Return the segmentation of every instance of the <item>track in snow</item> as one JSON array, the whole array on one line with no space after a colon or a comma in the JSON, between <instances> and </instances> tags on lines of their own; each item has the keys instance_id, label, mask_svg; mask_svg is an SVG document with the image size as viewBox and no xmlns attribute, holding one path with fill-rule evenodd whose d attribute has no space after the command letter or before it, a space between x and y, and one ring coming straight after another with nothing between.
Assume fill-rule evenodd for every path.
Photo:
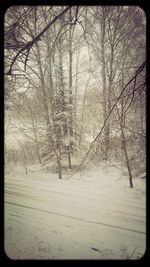
<instances>
[{"instance_id":1,"label":"track in snow","mask_svg":"<svg viewBox=\"0 0 150 267\"><path fill-rule=\"evenodd\" d=\"M113 246L117 248L123 244L132 252L136 246L140 246L139 256L145 251L145 236L146 232L145 221L145 203L144 199L136 199L130 195L129 199L116 195L105 195L104 191L98 193L98 190L92 191L89 187L84 188L83 183L81 187L73 187L68 184L42 183L37 183L32 180L7 179L5 182L5 214L6 242L9 252L11 251L12 257L29 258L87 258L91 259L96 257L95 252L104 247L111 251ZM40 254L39 250L39 245L34 241L31 247L32 240L38 237L44 243L45 248L51 245L51 252ZM12 237L7 229L15 229ZM104 254L98 253L98 258L105 258ZM93 252L88 249L93 247L97 248ZM30 237L26 237L27 232ZM36 252L32 250L36 247ZM108 254L106 258L111 257ZM32 228L32 234L30 232Z\"/></svg>"},{"instance_id":2,"label":"track in snow","mask_svg":"<svg viewBox=\"0 0 150 267\"><path fill-rule=\"evenodd\" d=\"M11 202L6 200L5 203L11 205L19 206L25 208L36 210L42 212L44 212L54 214L60 216L66 217L76 220L83 221L87 223L90 223L103 225L105 226L119 229L133 232L140 234L145 234L143 235L147 234L143 231L137 231L133 229L129 228L121 227L122 226L113 225L108 223L108 224L101 222L97 221L87 220L83 218L75 217L71 216L61 213L54 212L47 210L36 208L31 206L27 206L22 204L14 203L16 202ZM15 195L17 196L19 195L21 197L29 199L29 198L24 196L24 194L17 194L13 192L9 193L6 190L6 194L11 194L15 196ZM31 198L32 200L37 198Z\"/></svg>"}]
</instances>

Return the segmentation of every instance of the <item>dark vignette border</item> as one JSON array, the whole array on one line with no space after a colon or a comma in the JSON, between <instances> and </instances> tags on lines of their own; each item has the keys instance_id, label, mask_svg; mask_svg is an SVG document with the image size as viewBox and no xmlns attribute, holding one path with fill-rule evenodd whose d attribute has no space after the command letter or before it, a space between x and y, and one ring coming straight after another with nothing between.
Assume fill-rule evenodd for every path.
<instances>
[{"instance_id":1,"label":"dark vignette border","mask_svg":"<svg viewBox=\"0 0 150 267\"><path fill-rule=\"evenodd\" d=\"M132 265L145 266L146 262L150 259L149 240L148 236L149 236L149 198L148 194L149 184L149 179L147 179L146 202L146 234L146 251L142 258L138 260L12 260L9 258L7 256L4 249L4 175L4 138L5 138L4 133L5 114L4 113L4 19L6 10L12 5L87 5L91 6L98 5L132 5L139 6L145 13L147 21L147 38L146 54L147 84L149 84L150 75L148 75L149 61L149 42L148 38L149 34L149 17L150 15L148 7L149 5L147 0L143 1L139 0L120 0L116 1L108 0L98 0L100 1L90 0L87 1L83 0L73 1L43 0L44 1L36 0L26 0L18 1L20 0L8 1L5 0L1 5L0 10L0 21L1 25L0 30L1 36L1 40L0 44L1 48L0 50L1 56L0 66L1 76L0 83L1 81L0 110L0 121L1 125L0 142L0 177L0 263L4 263L6 266L11 265L17 266L19 264L23 265L26 264L45 264L49 265L61 264L65 264L72 265L76 266L80 264L110 264L110 267L113 263L116 266L132 264ZM146 95L146 151L147 155L146 164L147 175L148 173L148 163L149 155L148 151L149 139L148 125L149 119L149 111L148 102L150 98L150 94L147 88Z\"/></svg>"}]
</instances>

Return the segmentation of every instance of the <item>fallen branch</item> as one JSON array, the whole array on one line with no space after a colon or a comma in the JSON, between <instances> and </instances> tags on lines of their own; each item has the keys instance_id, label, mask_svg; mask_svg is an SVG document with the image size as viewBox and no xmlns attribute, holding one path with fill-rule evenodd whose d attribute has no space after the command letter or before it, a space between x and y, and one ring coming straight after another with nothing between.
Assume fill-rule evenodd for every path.
<instances>
[{"instance_id":1,"label":"fallen branch","mask_svg":"<svg viewBox=\"0 0 150 267\"><path fill-rule=\"evenodd\" d=\"M127 256L126 259L131 259L135 252L138 247L139 246L135 247L135 248L131 254L132 255Z\"/></svg>"}]
</instances>

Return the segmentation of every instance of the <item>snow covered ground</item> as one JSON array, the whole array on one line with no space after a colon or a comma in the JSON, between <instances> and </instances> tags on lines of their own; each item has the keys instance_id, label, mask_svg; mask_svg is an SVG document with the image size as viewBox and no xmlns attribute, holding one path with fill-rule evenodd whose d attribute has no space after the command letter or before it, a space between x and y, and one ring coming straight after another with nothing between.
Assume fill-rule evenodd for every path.
<instances>
[{"instance_id":1,"label":"snow covered ground","mask_svg":"<svg viewBox=\"0 0 150 267\"><path fill-rule=\"evenodd\" d=\"M58 175L54 173L49 173L45 171L37 165L30 165L27 176L22 166L17 165L5 174L5 251L8 256L13 259L124 259L128 258L135 259L141 258L145 252L146 246L146 228L145 224L146 218L145 179L134 177L134 189L129 188L128 177L121 174L121 171L111 166L107 166L103 163L98 166L93 166L83 171L77 173L71 177L69 172L65 173L62 180L58 179Z\"/></svg>"}]
</instances>

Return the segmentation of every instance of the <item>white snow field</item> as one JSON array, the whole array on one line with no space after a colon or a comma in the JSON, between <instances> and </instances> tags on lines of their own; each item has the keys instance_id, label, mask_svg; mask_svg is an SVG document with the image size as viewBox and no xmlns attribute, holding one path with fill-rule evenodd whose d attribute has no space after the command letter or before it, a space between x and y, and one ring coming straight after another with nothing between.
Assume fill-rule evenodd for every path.
<instances>
[{"instance_id":1,"label":"white snow field","mask_svg":"<svg viewBox=\"0 0 150 267\"><path fill-rule=\"evenodd\" d=\"M146 202L145 191L146 193L145 179L134 177L134 188L129 188L128 177L122 174L121 171L109 165L100 164L99 166L93 166L87 170L81 171L72 176L67 172L63 175L63 179L58 179L58 175L54 173L49 173L45 171L37 165L30 165L27 176L22 166L17 165L10 171L5 173L5 243L5 251L8 257L12 259L130 259L139 259L144 255L146 248Z\"/></svg>"}]
</instances>

